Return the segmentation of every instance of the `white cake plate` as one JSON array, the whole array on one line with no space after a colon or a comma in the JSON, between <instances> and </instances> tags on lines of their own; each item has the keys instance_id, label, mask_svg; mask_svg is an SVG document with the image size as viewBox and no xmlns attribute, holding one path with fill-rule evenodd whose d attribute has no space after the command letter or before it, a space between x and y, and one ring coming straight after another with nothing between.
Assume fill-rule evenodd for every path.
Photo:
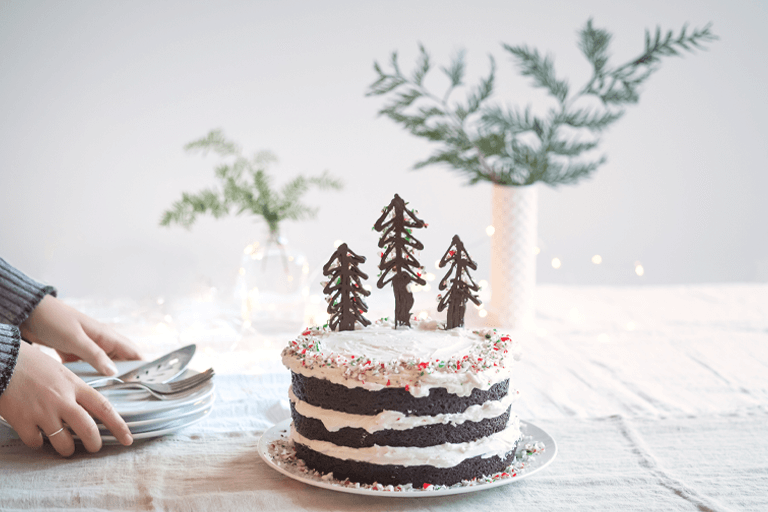
<instances>
[{"instance_id":1,"label":"white cake plate","mask_svg":"<svg viewBox=\"0 0 768 512\"><path fill-rule=\"evenodd\" d=\"M545 444L545 450L541 453L535 455L525 467L517 471L516 476L502 478L489 482L478 482L468 486L444 487L431 490L415 489L403 491L392 491L344 485L339 482L322 480L310 474L301 472L292 466L282 464L278 461L275 442L287 440L290 429L291 420L287 419L268 429L259 440L258 450L261 457L271 468L289 477L309 485L340 492L381 497L397 497L404 498L427 497L434 497L475 492L513 483L530 476L542 470L553 461L557 453L557 446L554 439L542 429L530 423L521 420L521 430L523 434L525 443L532 443L539 442Z\"/></svg>"}]
</instances>

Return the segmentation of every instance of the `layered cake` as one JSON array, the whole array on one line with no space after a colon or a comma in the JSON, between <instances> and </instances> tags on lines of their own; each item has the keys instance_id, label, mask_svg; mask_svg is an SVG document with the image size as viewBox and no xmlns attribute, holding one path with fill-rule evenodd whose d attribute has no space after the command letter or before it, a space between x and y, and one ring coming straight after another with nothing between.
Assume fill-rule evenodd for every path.
<instances>
[{"instance_id":1,"label":"layered cake","mask_svg":"<svg viewBox=\"0 0 768 512\"><path fill-rule=\"evenodd\" d=\"M307 329L282 351L283 363L291 370L292 384L289 392L293 419L290 435L298 456L311 468L339 479L368 484L427 486L432 485L450 485L502 471L513 462L517 444L521 436L519 419L511 408L518 394L510 385L511 367L519 357L519 345L508 337L491 330L474 331L463 328L445 329L435 321L412 319L410 327L397 326L385 319L364 327L360 323L355 330L333 331L327 327Z\"/></svg>"}]
</instances>

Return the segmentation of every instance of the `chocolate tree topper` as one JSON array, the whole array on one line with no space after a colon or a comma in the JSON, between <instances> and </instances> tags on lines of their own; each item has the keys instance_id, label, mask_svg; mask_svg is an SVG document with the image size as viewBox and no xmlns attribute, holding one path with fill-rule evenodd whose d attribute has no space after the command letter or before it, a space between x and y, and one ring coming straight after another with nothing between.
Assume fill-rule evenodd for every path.
<instances>
[{"instance_id":1,"label":"chocolate tree topper","mask_svg":"<svg viewBox=\"0 0 768 512\"><path fill-rule=\"evenodd\" d=\"M362 281L369 277L359 269L358 265L366 261L365 257L356 254L348 248L347 243L342 243L323 267L323 275L331 278L324 285L323 293L327 294L326 299L329 303L327 311L331 316L329 323L330 329L341 331L354 330L356 321L367 327L371 322L362 315L369 310L362 297L370 295L370 292L362 287Z\"/></svg>"},{"instance_id":2,"label":"chocolate tree topper","mask_svg":"<svg viewBox=\"0 0 768 512\"><path fill-rule=\"evenodd\" d=\"M441 259L438 267L443 268L447 263L451 262L450 268L439 284L439 290L449 289L444 295L440 295L437 309L440 313L448 306L446 329L450 329L463 326L466 307L466 303L469 299L478 306L482 303L474 292L479 292L479 287L472 279L468 269L477 270L477 264L471 259L458 235L454 235L451 245ZM450 281L450 287L447 286Z\"/></svg>"},{"instance_id":3,"label":"chocolate tree topper","mask_svg":"<svg viewBox=\"0 0 768 512\"><path fill-rule=\"evenodd\" d=\"M395 328L402 325L410 326L409 317L414 301L413 295L408 289L408 283L414 283L423 285L427 282L422 278L423 268L414 256L413 252L423 249L423 244L412 235L412 229L423 228L428 225L416 216L415 210L406 208L406 202L396 194L389 205L383 209L382 214L373 226L375 230L382 233L378 246L383 249L379 266L381 273L376 287L382 288L391 281L395 297Z\"/></svg>"}]
</instances>

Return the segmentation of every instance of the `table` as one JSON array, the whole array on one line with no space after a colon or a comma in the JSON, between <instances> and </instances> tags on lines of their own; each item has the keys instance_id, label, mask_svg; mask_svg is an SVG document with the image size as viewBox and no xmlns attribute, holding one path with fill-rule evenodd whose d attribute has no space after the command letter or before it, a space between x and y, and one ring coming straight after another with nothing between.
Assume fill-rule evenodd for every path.
<instances>
[{"instance_id":1,"label":"table","mask_svg":"<svg viewBox=\"0 0 768 512\"><path fill-rule=\"evenodd\" d=\"M95 510L461 510L630 510L753 511L768 509L768 283L623 288L541 285L537 291L537 330L518 334L526 351L515 380L522 396L516 408L521 417L543 428L559 442L557 460L538 475L506 486L475 493L437 498L380 498L355 496L310 487L271 470L258 456L257 444L262 431L289 416L287 399L288 373L278 364L279 335L239 337L226 330L226 315L216 316L198 332L213 345L201 347L199 365L217 365L217 407L207 420L167 437L137 443L131 447L108 446L95 455L80 451L70 459L61 459L49 446L35 452L25 447L8 428L0 427L0 510L49 510L63 508ZM156 305L141 309L136 302L102 302L84 299L70 303L119 327L159 352L165 349L155 319L169 316Z\"/></svg>"}]
</instances>

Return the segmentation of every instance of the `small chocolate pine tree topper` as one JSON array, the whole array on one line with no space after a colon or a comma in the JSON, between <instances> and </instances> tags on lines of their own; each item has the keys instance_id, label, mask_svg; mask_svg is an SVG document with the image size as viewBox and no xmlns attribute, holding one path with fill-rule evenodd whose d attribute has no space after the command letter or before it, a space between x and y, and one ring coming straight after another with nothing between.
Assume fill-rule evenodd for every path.
<instances>
[{"instance_id":1,"label":"small chocolate pine tree topper","mask_svg":"<svg viewBox=\"0 0 768 512\"><path fill-rule=\"evenodd\" d=\"M477 264L471 259L458 235L454 235L451 245L441 259L438 267L443 268L447 263L451 262L450 268L439 284L439 291L445 290L450 280L450 287L446 293L438 296L439 302L437 309L440 313L448 306L446 329L450 329L463 326L467 299L479 306L481 302L473 292L479 291L479 287L472 279L468 269L477 270Z\"/></svg>"},{"instance_id":2,"label":"small chocolate pine tree topper","mask_svg":"<svg viewBox=\"0 0 768 512\"><path fill-rule=\"evenodd\" d=\"M369 310L361 296L369 296L371 292L363 288L361 281L369 277L359 269L358 265L366 261L365 257L357 255L348 248L347 243L342 243L323 267L323 274L330 278L324 285L324 292L329 303L327 311L331 316L329 325L332 330L345 331L354 330L356 322L360 322L364 327L372 323L362 315Z\"/></svg>"},{"instance_id":3,"label":"small chocolate pine tree topper","mask_svg":"<svg viewBox=\"0 0 768 512\"><path fill-rule=\"evenodd\" d=\"M427 282L422 278L423 268L414 256L413 252L423 249L423 244L412 235L412 229L428 227L426 223L417 217L415 211L406 207L406 202L396 194L389 205L383 209L382 214L375 224L373 229L382 233L378 246L383 249L379 266L381 271L377 287L382 288L391 281L395 297L395 328L402 325L410 326L409 317L414 301L413 295L408 289L408 284L412 282L423 286Z\"/></svg>"}]
</instances>

